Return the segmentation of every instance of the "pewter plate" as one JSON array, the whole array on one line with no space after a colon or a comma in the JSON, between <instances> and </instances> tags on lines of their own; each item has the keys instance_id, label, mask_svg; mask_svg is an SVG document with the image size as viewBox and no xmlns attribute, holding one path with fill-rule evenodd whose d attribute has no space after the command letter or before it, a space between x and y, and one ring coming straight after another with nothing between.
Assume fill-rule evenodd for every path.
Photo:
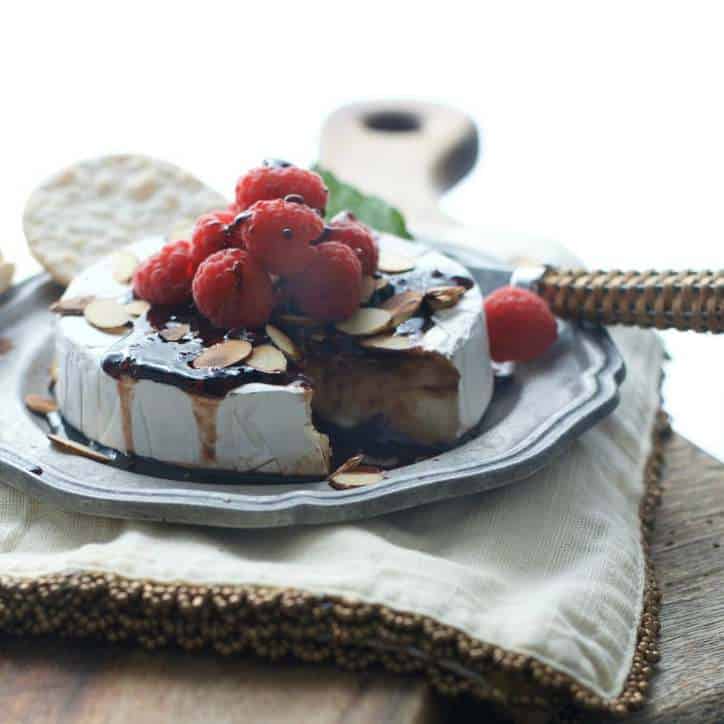
<instances>
[{"instance_id":1,"label":"pewter plate","mask_svg":"<svg viewBox=\"0 0 724 724\"><path fill-rule=\"evenodd\" d=\"M48 306L62 291L44 275L27 280L0 298L0 336L10 339L14 347L0 358L0 479L26 493L65 510L121 518L243 528L329 523L364 519L457 496L490 490L527 478L564 452L573 440L616 408L625 365L605 329L562 324L559 340L544 357L531 364L519 365L513 378L498 382L492 402L475 437L454 449L427 460L391 471L383 482L367 488L336 492L324 481L287 483L281 482L203 483L143 475L60 452L48 444L44 420L27 412L22 400L28 392L46 393L53 350L52 321ZM484 271L489 259L450 247L448 251L468 265L485 292L498 275Z\"/></svg>"}]
</instances>

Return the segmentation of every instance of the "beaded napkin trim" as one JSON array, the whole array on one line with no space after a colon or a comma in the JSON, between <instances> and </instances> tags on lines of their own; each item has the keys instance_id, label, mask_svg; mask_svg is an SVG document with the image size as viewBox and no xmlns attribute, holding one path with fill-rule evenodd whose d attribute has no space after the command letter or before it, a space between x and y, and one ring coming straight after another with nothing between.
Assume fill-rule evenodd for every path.
<instances>
[{"instance_id":1,"label":"beaded napkin trim","mask_svg":"<svg viewBox=\"0 0 724 724\"><path fill-rule=\"evenodd\" d=\"M646 561L646 581L635 655L622 693L613 700L605 700L571 678L534 658L481 642L431 618L334 596L313 595L299 590L252 586L197 586L128 579L113 574L84 572L57 574L28 579L0 575L0 631L19 636L52 634L66 637L103 639L111 642L133 641L153 650L173 643L187 650L212 649L224 655L248 652L273 660L291 656L306 662L328 661L346 669L361 670L377 664L396 672L422 672L436 689L447 696L467 693L507 709L556 713L561 721L575 722L584 710L623 716L643 706L654 664L659 660L658 648L660 594L655 580L649 550L656 507L660 501L664 443L670 431L667 415L660 411L654 430L653 448L645 468L645 493L640 505L641 535Z\"/></svg>"}]
</instances>

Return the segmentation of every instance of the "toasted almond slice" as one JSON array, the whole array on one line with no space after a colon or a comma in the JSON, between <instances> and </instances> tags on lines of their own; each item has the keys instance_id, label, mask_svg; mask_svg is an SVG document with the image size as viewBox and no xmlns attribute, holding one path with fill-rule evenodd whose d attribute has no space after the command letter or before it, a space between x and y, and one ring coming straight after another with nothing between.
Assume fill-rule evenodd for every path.
<instances>
[{"instance_id":1,"label":"toasted almond slice","mask_svg":"<svg viewBox=\"0 0 724 724\"><path fill-rule=\"evenodd\" d=\"M377 288L377 280L371 276L366 275L362 277L360 301L363 304L367 303L375 292Z\"/></svg>"},{"instance_id":2,"label":"toasted almond slice","mask_svg":"<svg viewBox=\"0 0 724 724\"><path fill-rule=\"evenodd\" d=\"M301 315L291 314L280 314L278 320L282 323L294 327L298 326L307 327L315 327L322 326L322 323L312 318Z\"/></svg>"},{"instance_id":3,"label":"toasted almond slice","mask_svg":"<svg viewBox=\"0 0 724 724\"><path fill-rule=\"evenodd\" d=\"M361 464L364 458L364 454L360 453L352 457L347 460L334 471L329 477L332 478L337 475L345 473L355 469Z\"/></svg>"},{"instance_id":4,"label":"toasted almond slice","mask_svg":"<svg viewBox=\"0 0 724 724\"><path fill-rule=\"evenodd\" d=\"M54 433L48 433L47 437L51 441L53 445L65 451L97 461L107 463L111 461L111 458L87 446L56 434Z\"/></svg>"},{"instance_id":5,"label":"toasted almond slice","mask_svg":"<svg viewBox=\"0 0 724 724\"><path fill-rule=\"evenodd\" d=\"M85 308L96 298L93 296L82 296L56 300L50 307L50 311L65 316L70 316L74 315L79 316L83 315Z\"/></svg>"},{"instance_id":6,"label":"toasted almond slice","mask_svg":"<svg viewBox=\"0 0 724 724\"><path fill-rule=\"evenodd\" d=\"M338 330L350 335L357 336L366 336L375 334L387 328L391 322L392 316L390 312L386 310L377 308L359 308L355 314L346 320L339 322L335 325Z\"/></svg>"},{"instance_id":7,"label":"toasted almond slice","mask_svg":"<svg viewBox=\"0 0 724 724\"><path fill-rule=\"evenodd\" d=\"M58 410L58 407L56 403L53 399L37 394L27 394L24 399L26 405L28 409L35 413L44 415Z\"/></svg>"},{"instance_id":8,"label":"toasted almond slice","mask_svg":"<svg viewBox=\"0 0 724 724\"><path fill-rule=\"evenodd\" d=\"M191 330L189 325L184 323L185 324L178 324L172 327L168 327L162 330L159 334L165 341L172 342L177 342L185 336L189 334Z\"/></svg>"},{"instance_id":9,"label":"toasted almond slice","mask_svg":"<svg viewBox=\"0 0 724 724\"><path fill-rule=\"evenodd\" d=\"M247 340L228 340L216 344L206 349L197 357L193 361L191 366L197 369L204 368L224 368L245 360L252 352L252 346Z\"/></svg>"},{"instance_id":10,"label":"toasted almond slice","mask_svg":"<svg viewBox=\"0 0 724 724\"><path fill-rule=\"evenodd\" d=\"M379 469L368 466L360 466L351 471L340 473L336 473L330 476L330 486L337 490L348 490L366 486L378 483L384 479L384 475Z\"/></svg>"},{"instance_id":11,"label":"toasted almond slice","mask_svg":"<svg viewBox=\"0 0 724 724\"><path fill-rule=\"evenodd\" d=\"M383 272L396 274L414 269L416 265L416 261L412 258L387 251L381 251L378 264L378 269Z\"/></svg>"},{"instance_id":12,"label":"toasted almond slice","mask_svg":"<svg viewBox=\"0 0 724 724\"><path fill-rule=\"evenodd\" d=\"M102 330L111 330L115 333L126 324L130 321L128 313L124 306L113 300L109 299L95 299L86 306L84 311L84 315L87 321L94 326Z\"/></svg>"},{"instance_id":13,"label":"toasted almond slice","mask_svg":"<svg viewBox=\"0 0 724 724\"><path fill-rule=\"evenodd\" d=\"M419 348L419 337L408 336L389 334L383 334L364 339L360 342L361 346L371 349L383 350L399 352Z\"/></svg>"},{"instance_id":14,"label":"toasted almond slice","mask_svg":"<svg viewBox=\"0 0 724 724\"><path fill-rule=\"evenodd\" d=\"M120 251L113 256L113 276L114 280L122 284L126 284L130 282L139 263L139 259L133 254L127 251Z\"/></svg>"},{"instance_id":15,"label":"toasted almond slice","mask_svg":"<svg viewBox=\"0 0 724 724\"><path fill-rule=\"evenodd\" d=\"M139 300L134 300L124 305L124 307L129 315L136 317L141 316L149 310L151 305L145 300L137 299Z\"/></svg>"},{"instance_id":16,"label":"toasted almond slice","mask_svg":"<svg viewBox=\"0 0 724 724\"><path fill-rule=\"evenodd\" d=\"M402 323L414 315L421 305L424 297L422 293L414 291L407 291L396 295L385 301L381 306L392 314L390 326L395 327Z\"/></svg>"},{"instance_id":17,"label":"toasted almond slice","mask_svg":"<svg viewBox=\"0 0 724 724\"><path fill-rule=\"evenodd\" d=\"M278 373L286 371L287 367L287 362L286 358L282 352L272 345L261 345L254 348L250 357L246 360L246 364L251 367L260 371L268 373Z\"/></svg>"},{"instance_id":18,"label":"toasted almond slice","mask_svg":"<svg viewBox=\"0 0 724 724\"><path fill-rule=\"evenodd\" d=\"M268 323L265 328L266 333L274 344L290 359L297 361L301 360L302 354L300 350L288 335L278 328Z\"/></svg>"},{"instance_id":19,"label":"toasted almond slice","mask_svg":"<svg viewBox=\"0 0 724 724\"><path fill-rule=\"evenodd\" d=\"M455 306L459 301L466 291L465 287L459 286L441 286L428 289L426 293L425 298L429 306L435 311Z\"/></svg>"}]
</instances>

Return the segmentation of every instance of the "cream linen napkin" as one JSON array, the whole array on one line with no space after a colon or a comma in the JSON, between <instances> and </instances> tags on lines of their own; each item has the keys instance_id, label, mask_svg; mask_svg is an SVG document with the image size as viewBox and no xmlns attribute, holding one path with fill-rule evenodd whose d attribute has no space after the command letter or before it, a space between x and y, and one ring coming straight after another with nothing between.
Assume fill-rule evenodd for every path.
<instances>
[{"instance_id":1,"label":"cream linen napkin","mask_svg":"<svg viewBox=\"0 0 724 724\"><path fill-rule=\"evenodd\" d=\"M653 333L622 329L612 332L628 365L619 408L613 415L577 440L561 458L532 478L495 491L418 508L355 524L285 529L240 531L131 522L64 513L0 484L0 577L0 603L7 594L8 581L81 571L108 573L133 579L196 585L256 584L354 600L427 617L475 640L505 650L497 656L516 654L522 668L529 656L580 683L578 698L599 709L618 707L634 661L647 579L639 510L645 491L645 471L659 404L659 381L663 352ZM476 677L453 662L459 677Z\"/></svg>"}]
</instances>

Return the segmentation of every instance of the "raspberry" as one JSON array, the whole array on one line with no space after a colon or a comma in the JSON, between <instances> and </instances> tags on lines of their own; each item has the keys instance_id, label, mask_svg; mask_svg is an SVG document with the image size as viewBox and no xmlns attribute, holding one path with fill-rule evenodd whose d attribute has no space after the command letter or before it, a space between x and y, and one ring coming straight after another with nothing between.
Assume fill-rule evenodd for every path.
<instances>
[{"instance_id":1,"label":"raspberry","mask_svg":"<svg viewBox=\"0 0 724 724\"><path fill-rule=\"evenodd\" d=\"M193 279L193 297L198 310L216 326L224 328L256 328L265 324L270 318L274 301L272 284L268 275L245 250L234 248L220 250L208 257L199 267Z\"/></svg>"},{"instance_id":2,"label":"raspberry","mask_svg":"<svg viewBox=\"0 0 724 724\"><path fill-rule=\"evenodd\" d=\"M182 240L166 243L157 253L144 260L136 269L133 278L133 288L135 296L153 304L168 305L182 304L190 299L192 281L195 268L192 261L192 247L189 241Z\"/></svg>"},{"instance_id":3,"label":"raspberry","mask_svg":"<svg viewBox=\"0 0 724 724\"><path fill-rule=\"evenodd\" d=\"M337 321L348 318L356 311L360 304L362 271L360 261L352 250L347 246L338 242L325 242L313 248L313 260L302 273L291 278L289 282L292 296L303 313L317 319L325 321Z\"/></svg>"},{"instance_id":4,"label":"raspberry","mask_svg":"<svg viewBox=\"0 0 724 724\"><path fill-rule=\"evenodd\" d=\"M275 199L256 202L249 211L250 217L241 223L241 233L246 248L264 267L268 272L283 276L300 273L311 259L311 250L310 243L320 237L324 230L324 223L317 213L306 205Z\"/></svg>"},{"instance_id":5,"label":"raspberry","mask_svg":"<svg viewBox=\"0 0 724 724\"><path fill-rule=\"evenodd\" d=\"M205 259L212 254L230 245L227 227L234 219L235 215L229 211L214 211L201 216L196 220L192 234L192 258L195 268Z\"/></svg>"},{"instance_id":6,"label":"raspberry","mask_svg":"<svg viewBox=\"0 0 724 724\"><path fill-rule=\"evenodd\" d=\"M528 362L543 354L557 339L557 326L555 318L544 300L528 290L508 286L497 289L485 299L484 305L492 359L498 362L509 361Z\"/></svg>"},{"instance_id":7,"label":"raspberry","mask_svg":"<svg viewBox=\"0 0 724 724\"><path fill-rule=\"evenodd\" d=\"M379 254L377 242L371 230L361 222L349 211L343 211L336 215L330 222L330 229L329 240L341 242L353 249L361 261L363 273L371 276L377 269Z\"/></svg>"},{"instance_id":8,"label":"raspberry","mask_svg":"<svg viewBox=\"0 0 724 724\"><path fill-rule=\"evenodd\" d=\"M283 198L289 195L298 195L302 197L305 204L323 213L327 202L328 191L321 177L314 172L291 165L284 165L277 162L272 165L266 165L251 170L240 178L236 186L236 203L240 210L246 209L259 200L266 200Z\"/></svg>"}]
</instances>

